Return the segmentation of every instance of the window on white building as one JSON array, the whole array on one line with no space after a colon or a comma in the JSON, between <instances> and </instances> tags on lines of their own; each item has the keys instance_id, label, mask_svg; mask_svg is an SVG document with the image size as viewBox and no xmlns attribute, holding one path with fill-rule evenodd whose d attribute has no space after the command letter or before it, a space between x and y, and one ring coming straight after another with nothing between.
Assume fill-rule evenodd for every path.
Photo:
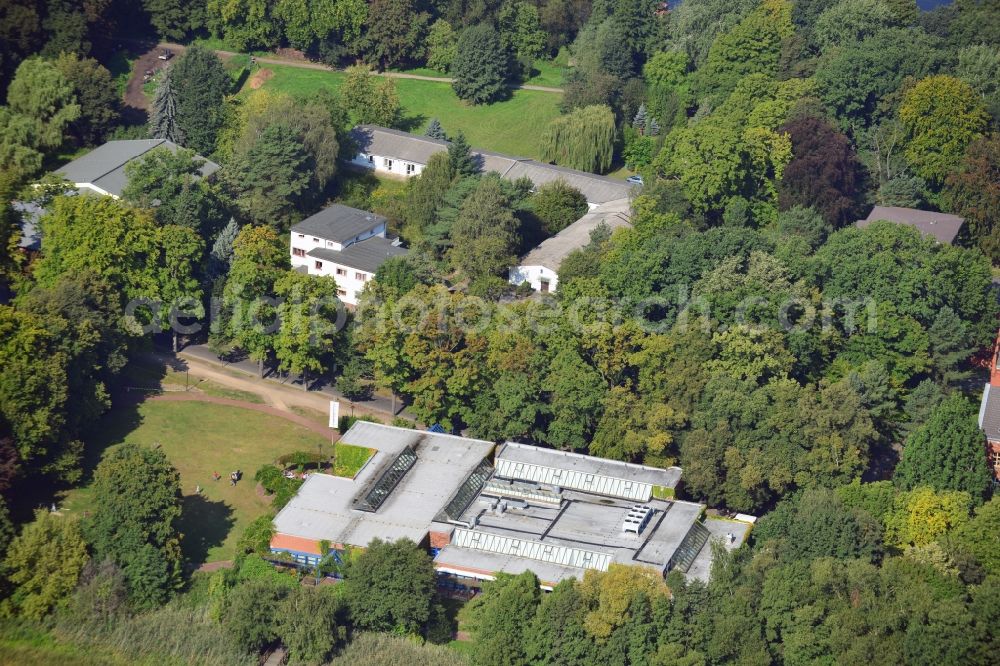
<instances>
[{"instance_id":1,"label":"window on white building","mask_svg":"<svg viewBox=\"0 0 1000 666\"><path fill-rule=\"evenodd\" d=\"M411 175L415 170L415 165L411 163L406 163L405 168L406 166L406 173L407 175Z\"/></svg>"},{"instance_id":2,"label":"window on white building","mask_svg":"<svg viewBox=\"0 0 1000 666\"><path fill-rule=\"evenodd\" d=\"M392 170L393 164L393 160L388 158L383 158L383 166L388 170Z\"/></svg>"},{"instance_id":3,"label":"window on white building","mask_svg":"<svg viewBox=\"0 0 1000 666\"><path fill-rule=\"evenodd\" d=\"M363 282L367 280L367 274L362 272L356 272L355 275L355 279Z\"/></svg>"},{"instance_id":4,"label":"window on white building","mask_svg":"<svg viewBox=\"0 0 1000 666\"><path fill-rule=\"evenodd\" d=\"M342 289L337 289L337 295L341 297L346 296L346 291Z\"/></svg>"},{"instance_id":5,"label":"window on white building","mask_svg":"<svg viewBox=\"0 0 1000 666\"><path fill-rule=\"evenodd\" d=\"M300 248L292 248L292 252L294 256L300 257L304 257L306 254L305 250Z\"/></svg>"},{"instance_id":6,"label":"window on white building","mask_svg":"<svg viewBox=\"0 0 1000 666\"><path fill-rule=\"evenodd\" d=\"M303 239L305 238L304 234L297 234L297 236L299 239Z\"/></svg>"},{"instance_id":7,"label":"window on white building","mask_svg":"<svg viewBox=\"0 0 1000 666\"><path fill-rule=\"evenodd\" d=\"M315 244L316 243L320 242L320 239L316 237L313 237L312 240Z\"/></svg>"},{"instance_id":8,"label":"window on white building","mask_svg":"<svg viewBox=\"0 0 1000 666\"><path fill-rule=\"evenodd\" d=\"M369 162L370 163L374 163L374 157L373 155L369 155L368 154L367 159Z\"/></svg>"},{"instance_id":9,"label":"window on white building","mask_svg":"<svg viewBox=\"0 0 1000 666\"><path fill-rule=\"evenodd\" d=\"M317 260L314 265L315 269L317 270L321 270L323 265L322 262Z\"/></svg>"},{"instance_id":10,"label":"window on white building","mask_svg":"<svg viewBox=\"0 0 1000 666\"><path fill-rule=\"evenodd\" d=\"M347 274L347 270L343 268L337 268L336 271L336 275L341 276L346 276Z\"/></svg>"}]
</instances>

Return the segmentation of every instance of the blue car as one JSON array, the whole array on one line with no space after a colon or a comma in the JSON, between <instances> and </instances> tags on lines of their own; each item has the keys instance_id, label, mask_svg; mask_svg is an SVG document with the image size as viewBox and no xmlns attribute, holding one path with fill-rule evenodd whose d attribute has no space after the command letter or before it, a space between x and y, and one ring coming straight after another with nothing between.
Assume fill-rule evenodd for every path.
<instances>
[{"instance_id":1,"label":"blue car","mask_svg":"<svg viewBox=\"0 0 1000 666\"><path fill-rule=\"evenodd\" d=\"M643 185L644 183L642 176L638 175L634 175L627 178L626 181L627 183L635 185Z\"/></svg>"}]
</instances>

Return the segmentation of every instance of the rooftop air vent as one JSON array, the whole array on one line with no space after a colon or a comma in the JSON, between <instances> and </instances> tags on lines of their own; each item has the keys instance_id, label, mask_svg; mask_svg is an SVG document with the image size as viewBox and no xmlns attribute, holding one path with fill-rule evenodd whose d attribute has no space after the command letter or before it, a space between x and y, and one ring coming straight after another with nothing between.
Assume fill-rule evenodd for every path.
<instances>
[{"instance_id":1,"label":"rooftop air vent","mask_svg":"<svg viewBox=\"0 0 1000 666\"><path fill-rule=\"evenodd\" d=\"M623 523L623 531L627 533L640 534L642 530L648 522L652 514L652 510L649 506L634 505L628 512Z\"/></svg>"}]
</instances>

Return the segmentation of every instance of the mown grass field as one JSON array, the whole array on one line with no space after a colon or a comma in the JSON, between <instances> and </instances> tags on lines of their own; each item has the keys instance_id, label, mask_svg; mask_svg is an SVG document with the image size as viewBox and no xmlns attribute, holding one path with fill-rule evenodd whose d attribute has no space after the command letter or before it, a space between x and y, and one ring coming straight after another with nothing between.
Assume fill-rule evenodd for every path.
<instances>
[{"instance_id":1,"label":"mown grass field","mask_svg":"<svg viewBox=\"0 0 1000 666\"><path fill-rule=\"evenodd\" d=\"M490 105L471 105L459 100L448 83L443 83L409 79L397 79L396 83L403 111L403 128L420 135L433 117L438 118L447 133L452 134L462 130L473 147L526 157L539 158L538 137L552 119L559 115L560 95L556 93L521 90L514 90L509 99ZM259 88L299 96L306 96L318 89L326 88L334 91L342 84L343 74L329 71L306 69L281 65L266 65L272 74ZM253 73L243 90L246 94L257 72Z\"/></svg>"},{"instance_id":2,"label":"mown grass field","mask_svg":"<svg viewBox=\"0 0 1000 666\"><path fill-rule=\"evenodd\" d=\"M92 470L106 451L127 441L147 446L159 445L180 473L185 506L180 528L185 537L182 545L187 557L192 564L231 559L239 536L250 522L270 509L269 499L257 496L253 475L260 466L272 462L280 455L299 451L331 453L330 440L287 420L246 409L205 403L147 401L134 406L116 408L106 415L87 444L87 469ZM89 485L70 492L60 506L74 514L91 510L92 493ZM243 479L235 487L230 485L227 475L237 468L243 471ZM221 480L213 481L212 474L216 471L223 476ZM195 492L197 486L201 486L201 494Z\"/></svg>"}]
</instances>

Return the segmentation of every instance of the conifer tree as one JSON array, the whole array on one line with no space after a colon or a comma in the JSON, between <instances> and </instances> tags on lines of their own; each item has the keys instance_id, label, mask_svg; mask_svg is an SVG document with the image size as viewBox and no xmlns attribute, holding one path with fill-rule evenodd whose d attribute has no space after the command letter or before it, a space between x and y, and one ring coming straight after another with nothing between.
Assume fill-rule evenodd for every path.
<instances>
[{"instance_id":1,"label":"conifer tree","mask_svg":"<svg viewBox=\"0 0 1000 666\"><path fill-rule=\"evenodd\" d=\"M645 134L647 127L647 112L645 104L643 102L639 107L633 119L632 124L633 128L637 129L641 134Z\"/></svg>"},{"instance_id":2,"label":"conifer tree","mask_svg":"<svg viewBox=\"0 0 1000 666\"><path fill-rule=\"evenodd\" d=\"M478 171L476 164L472 157L469 145L465 138L464 133L460 131L452 140L448 150L448 155L452 173L458 176L467 176L476 174Z\"/></svg>"},{"instance_id":3,"label":"conifer tree","mask_svg":"<svg viewBox=\"0 0 1000 666\"><path fill-rule=\"evenodd\" d=\"M176 96L172 86L169 70L166 71L160 84L157 88L151 111L150 133L153 138L168 140L180 145L184 143L183 133L176 120Z\"/></svg>"},{"instance_id":4,"label":"conifer tree","mask_svg":"<svg viewBox=\"0 0 1000 666\"><path fill-rule=\"evenodd\" d=\"M660 127L656 120L654 116L649 116L647 124L647 130L646 134L649 136L658 136L660 132Z\"/></svg>"},{"instance_id":5,"label":"conifer tree","mask_svg":"<svg viewBox=\"0 0 1000 666\"><path fill-rule=\"evenodd\" d=\"M447 140L447 136L442 127L440 122L437 118L433 118L425 132L425 136L439 140Z\"/></svg>"}]
</instances>

